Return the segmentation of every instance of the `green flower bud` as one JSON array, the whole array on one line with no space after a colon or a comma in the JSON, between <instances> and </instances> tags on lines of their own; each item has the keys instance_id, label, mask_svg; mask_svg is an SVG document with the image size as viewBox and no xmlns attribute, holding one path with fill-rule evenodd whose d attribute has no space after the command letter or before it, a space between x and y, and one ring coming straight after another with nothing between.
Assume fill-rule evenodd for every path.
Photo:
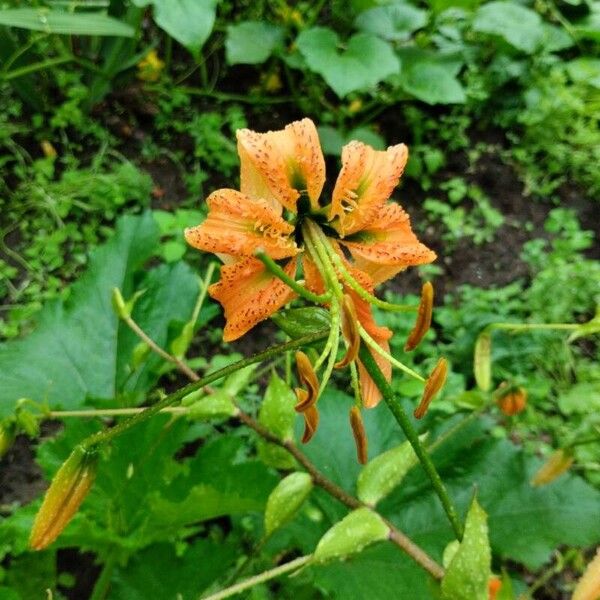
<instances>
[{"instance_id":1,"label":"green flower bud","mask_svg":"<svg viewBox=\"0 0 600 600\"><path fill-rule=\"evenodd\" d=\"M271 493L267 501L265 513L265 534L269 535L277 529L283 526L293 518L303 503L310 493L313 487L311 476L307 473L301 472L297 472L289 475L280 481Z\"/></svg>"}]
</instances>

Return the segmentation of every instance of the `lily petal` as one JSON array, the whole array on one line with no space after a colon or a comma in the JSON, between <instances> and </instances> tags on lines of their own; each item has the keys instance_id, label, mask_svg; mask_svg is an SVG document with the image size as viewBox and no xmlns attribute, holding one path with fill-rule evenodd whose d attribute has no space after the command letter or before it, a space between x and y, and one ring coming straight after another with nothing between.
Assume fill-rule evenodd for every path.
<instances>
[{"instance_id":1,"label":"lily petal","mask_svg":"<svg viewBox=\"0 0 600 600\"><path fill-rule=\"evenodd\" d=\"M353 141L342 148L342 166L333 193L329 219L342 237L346 236L361 230L374 219L378 211L389 198L393 190L397 185L404 170L408 157L408 148L403 144L392 146L385 151L377 151L369 146L357 141Z\"/></svg>"},{"instance_id":2,"label":"lily petal","mask_svg":"<svg viewBox=\"0 0 600 600\"><path fill-rule=\"evenodd\" d=\"M390 203L378 208L371 221L364 229L347 239L341 241L351 252L356 262L357 267L372 276L375 285L385 281L407 267L430 263L436 259L436 254L418 240L411 228L409 215L397 203Z\"/></svg>"},{"instance_id":3,"label":"lily petal","mask_svg":"<svg viewBox=\"0 0 600 600\"><path fill-rule=\"evenodd\" d=\"M267 199L275 207L282 205L291 211L296 212L296 204L302 194L307 194L313 209L318 209L318 200L325 181L325 163L315 125L311 120L306 118L288 125L282 130L259 133L246 129L237 130L238 150L241 163L241 191L251 197Z\"/></svg>"},{"instance_id":4,"label":"lily petal","mask_svg":"<svg viewBox=\"0 0 600 600\"><path fill-rule=\"evenodd\" d=\"M229 342L239 338L261 321L265 320L293 298L295 294L288 286L269 272L260 260L250 257L246 257L236 262L221 267L221 279L209 287L209 292L212 297L221 303L224 309L226 324L224 329L223 340ZM296 259L291 259L283 269L290 277L294 277L296 269Z\"/></svg>"},{"instance_id":5,"label":"lily petal","mask_svg":"<svg viewBox=\"0 0 600 600\"><path fill-rule=\"evenodd\" d=\"M237 257L252 256L257 249L261 248L272 258L276 260L296 255L299 251L291 235L294 230L293 226L287 223L271 206L267 201L260 199L252 199L236 190L222 189L214 192L206 199L210 211L207 218L201 225L185 229L185 240L193 247L212 253L221 253Z\"/></svg>"}]
</instances>

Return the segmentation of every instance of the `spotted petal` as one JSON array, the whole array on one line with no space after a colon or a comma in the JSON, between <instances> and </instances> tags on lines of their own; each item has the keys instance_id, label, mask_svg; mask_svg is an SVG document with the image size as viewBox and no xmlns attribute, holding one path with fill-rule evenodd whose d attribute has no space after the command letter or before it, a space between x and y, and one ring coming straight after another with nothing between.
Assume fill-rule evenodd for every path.
<instances>
[{"instance_id":1,"label":"spotted petal","mask_svg":"<svg viewBox=\"0 0 600 600\"><path fill-rule=\"evenodd\" d=\"M251 256L260 247L275 260L295 255L299 251L291 235L294 230L293 226L284 221L278 213L264 200L250 198L235 190L221 189L212 193L207 200L209 211L207 218L201 225L185 229L185 238L191 246L208 252L225 254L238 257Z\"/></svg>"},{"instance_id":2,"label":"spotted petal","mask_svg":"<svg viewBox=\"0 0 600 600\"><path fill-rule=\"evenodd\" d=\"M261 321L265 320L293 298L295 294L288 286L269 272L259 260L251 257L246 257L234 263L221 266L221 279L209 287L209 292L212 297L221 303L224 309L226 324L224 329L223 340L227 342L239 338ZM283 269L290 277L294 277L296 268L296 259L291 259Z\"/></svg>"},{"instance_id":3,"label":"spotted petal","mask_svg":"<svg viewBox=\"0 0 600 600\"><path fill-rule=\"evenodd\" d=\"M282 205L293 212L297 211L297 203L303 194L307 196L313 209L318 209L318 201L325 179L325 164L316 128L311 120L306 118L288 125L282 130L259 133L247 129L237 130L238 150L241 163L241 191L251 197L266 199L276 208Z\"/></svg>"},{"instance_id":4,"label":"spotted petal","mask_svg":"<svg viewBox=\"0 0 600 600\"><path fill-rule=\"evenodd\" d=\"M357 267L370 275L375 284L385 281L407 267L429 263L435 260L436 254L418 240L411 228L408 214L397 203L389 203L379 208L373 217L372 222L359 232L342 241L345 246L350 249Z\"/></svg>"},{"instance_id":5,"label":"spotted petal","mask_svg":"<svg viewBox=\"0 0 600 600\"><path fill-rule=\"evenodd\" d=\"M342 167L333 192L329 218L339 234L343 237L361 230L373 220L379 210L386 202L397 185L405 167L408 157L408 148L403 144L392 146L385 151L377 151L369 146L357 141L353 141L342 148Z\"/></svg>"}]
</instances>

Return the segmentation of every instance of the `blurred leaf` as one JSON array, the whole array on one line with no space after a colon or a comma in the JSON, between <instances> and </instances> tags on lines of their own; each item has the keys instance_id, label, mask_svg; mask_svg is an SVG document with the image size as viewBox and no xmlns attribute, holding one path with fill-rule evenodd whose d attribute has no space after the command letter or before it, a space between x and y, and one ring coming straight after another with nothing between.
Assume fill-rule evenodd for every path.
<instances>
[{"instance_id":1,"label":"blurred leaf","mask_svg":"<svg viewBox=\"0 0 600 600\"><path fill-rule=\"evenodd\" d=\"M594 382L583 382L577 383L560 393L558 397L558 406L563 413L567 415L578 414L598 414L600 411L600 381Z\"/></svg>"},{"instance_id":2,"label":"blurred leaf","mask_svg":"<svg viewBox=\"0 0 600 600\"><path fill-rule=\"evenodd\" d=\"M398 60L389 44L371 34L359 33L353 36L342 46L337 34L330 29L322 27L315 27L302 31L296 41L296 46L304 57L309 68L320 74L339 97L343 97L353 91L364 90L374 87L385 78L399 70Z\"/></svg>"},{"instance_id":3,"label":"blurred leaf","mask_svg":"<svg viewBox=\"0 0 600 600\"><path fill-rule=\"evenodd\" d=\"M118 567L111 579L110 598L131 600L164 599L194 600L214 581L224 575L237 556L236 548L229 542L219 542L209 539L197 539L182 552L176 552L174 545L163 543L154 545L134 555L125 567Z\"/></svg>"},{"instance_id":4,"label":"blurred leaf","mask_svg":"<svg viewBox=\"0 0 600 600\"><path fill-rule=\"evenodd\" d=\"M260 21L247 21L227 26L227 34L225 42L227 64L260 64L266 61L273 52L273 50L283 42L284 31L281 27Z\"/></svg>"},{"instance_id":5,"label":"blurred leaf","mask_svg":"<svg viewBox=\"0 0 600 600\"><path fill-rule=\"evenodd\" d=\"M575 23L573 28L579 38L589 39L596 42L600 41L600 11L594 4L596 10L592 12L586 17Z\"/></svg>"},{"instance_id":6,"label":"blurred leaf","mask_svg":"<svg viewBox=\"0 0 600 600\"><path fill-rule=\"evenodd\" d=\"M194 54L198 54L200 50L212 31L216 15L217 0L132 0L136 6L147 6L152 3L154 9L154 19L157 25Z\"/></svg>"},{"instance_id":7,"label":"blurred leaf","mask_svg":"<svg viewBox=\"0 0 600 600\"><path fill-rule=\"evenodd\" d=\"M566 63L566 68L569 75L573 81L586 83L596 88L600 88L600 59L596 59L588 57L581 57ZM598 319L598 329L600 332L600 316Z\"/></svg>"},{"instance_id":8,"label":"blurred leaf","mask_svg":"<svg viewBox=\"0 0 600 600\"><path fill-rule=\"evenodd\" d=\"M402 89L419 99L429 104L443 104L464 103L466 99L465 91L456 76L461 67L462 63L451 56L446 56L414 48L404 48L399 52L402 68L397 80Z\"/></svg>"},{"instance_id":9,"label":"blurred leaf","mask_svg":"<svg viewBox=\"0 0 600 600\"><path fill-rule=\"evenodd\" d=\"M488 600L488 582L491 576L491 555L488 537L487 516L474 497L466 518L464 536L457 550L449 564L441 584L442 596L445 600Z\"/></svg>"},{"instance_id":10,"label":"blurred leaf","mask_svg":"<svg viewBox=\"0 0 600 600\"><path fill-rule=\"evenodd\" d=\"M499 36L511 45L516 48L530 54L534 53L542 42L545 34L541 18L537 13L514 2L502 1L495 1L483 4L477 11L472 27L476 31Z\"/></svg>"},{"instance_id":11,"label":"blurred leaf","mask_svg":"<svg viewBox=\"0 0 600 600\"><path fill-rule=\"evenodd\" d=\"M376 7L361 13L356 20L355 24L358 29L371 33L390 41L404 41L410 38L412 33L426 25L428 20L428 13L408 3L397 2L390 4Z\"/></svg>"},{"instance_id":12,"label":"blurred leaf","mask_svg":"<svg viewBox=\"0 0 600 600\"><path fill-rule=\"evenodd\" d=\"M330 126L319 126L318 130L322 148L325 154L340 156L343 146L353 140L360 141L371 146L377 150L384 150L386 146L385 140L377 133L367 127L362 127L353 129L346 133L343 132Z\"/></svg>"},{"instance_id":13,"label":"blurred leaf","mask_svg":"<svg viewBox=\"0 0 600 600\"><path fill-rule=\"evenodd\" d=\"M0 25L4 25L57 34L103 36L112 36L131 37L135 36L135 30L128 25L102 13L93 13L89 12L81 13L66 12L41 8L37 9L31 8L0 9Z\"/></svg>"}]
</instances>

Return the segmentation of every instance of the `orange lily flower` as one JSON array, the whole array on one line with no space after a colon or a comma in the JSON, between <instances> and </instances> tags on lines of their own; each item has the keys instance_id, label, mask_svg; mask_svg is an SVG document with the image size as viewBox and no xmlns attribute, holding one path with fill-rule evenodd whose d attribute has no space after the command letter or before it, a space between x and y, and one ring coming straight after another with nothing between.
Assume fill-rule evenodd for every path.
<instances>
[{"instance_id":1,"label":"orange lily flower","mask_svg":"<svg viewBox=\"0 0 600 600\"><path fill-rule=\"evenodd\" d=\"M389 201L392 192L399 182L408 158L407 146L399 144L380 152L361 142L352 141L343 148L341 169L330 200L320 197L325 181L325 163L315 125L309 118L288 124L283 130L258 133L245 129L236 132L241 166L241 190L223 189L213 192L207 200L209 215L202 224L185 230L186 241L195 248L217 254L224 262L220 281L210 286L209 294L223 305L226 321L223 340L232 342L296 297L296 292L282 280L284 274L292 280L301 265L306 289L322 295L332 284L331 269L326 273L322 264L328 260L314 251L317 245L325 246L341 260L353 279L369 294L381 283L408 267L433 262L435 253L418 241L410 226L409 217L398 204ZM354 303L358 320L370 337L384 352L389 352L390 330L375 324L369 302L352 288L336 268L334 285L340 298L347 293ZM363 403L368 407L376 405L380 398L379 392L362 366L358 361ZM278 264L283 272L278 276L256 257L260 251ZM391 365L383 355L372 352L387 378L391 377ZM311 239L311 230L321 241Z\"/></svg>"}]
</instances>

